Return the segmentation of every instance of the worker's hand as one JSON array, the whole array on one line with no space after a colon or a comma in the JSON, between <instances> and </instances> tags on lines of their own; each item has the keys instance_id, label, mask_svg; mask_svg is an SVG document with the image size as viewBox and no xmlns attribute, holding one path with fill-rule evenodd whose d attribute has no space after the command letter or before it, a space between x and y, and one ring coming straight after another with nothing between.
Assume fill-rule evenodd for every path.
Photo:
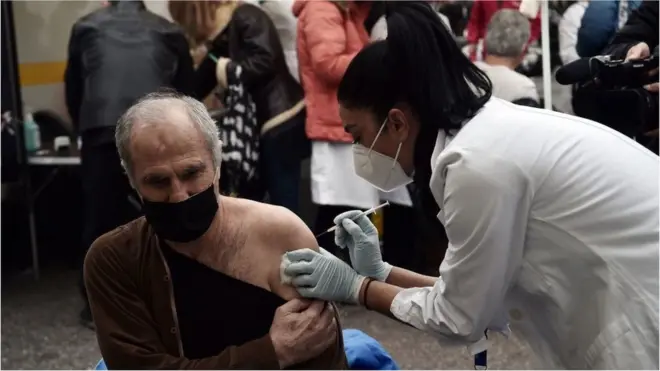
<instances>
[{"instance_id":1,"label":"worker's hand","mask_svg":"<svg viewBox=\"0 0 660 371\"><path fill-rule=\"evenodd\" d=\"M285 253L290 263L283 273L292 278L291 283L303 297L357 304L361 286L365 278L359 275L349 266L339 259L323 255L310 249L301 249Z\"/></svg>"},{"instance_id":2,"label":"worker's hand","mask_svg":"<svg viewBox=\"0 0 660 371\"><path fill-rule=\"evenodd\" d=\"M293 299L276 309L269 333L281 369L306 361L321 354L325 350L335 343L337 334L337 326L332 305L322 301L314 301L302 299Z\"/></svg>"},{"instance_id":3,"label":"worker's hand","mask_svg":"<svg viewBox=\"0 0 660 371\"><path fill-rule=\"evenodd\" d=\"M635 45L628 50L625 60L626 62L632 60L644 59L651 56L650 47L644 41ZM660 89L660 84L657 82L644 86L644 88L651 92L658 92ZM658 76L658 69L655 69L649 72L649 76Z\"/></svg>"},{"instance_id":4,"label":"worker's hand","mask_svg":"<svg viewBox=\"0 0 660 371\"><path fill-rule=\"evenodd\" d=\"M388 276L392 268L390 264L383 262L377 230L367 216L361 215L361 211L357 210L352 210L339 215L333 220L338 227L335 231L335 244L341 248L348 248L352 266L360 274L384 282Z\"/></svg>"}]
</instances>

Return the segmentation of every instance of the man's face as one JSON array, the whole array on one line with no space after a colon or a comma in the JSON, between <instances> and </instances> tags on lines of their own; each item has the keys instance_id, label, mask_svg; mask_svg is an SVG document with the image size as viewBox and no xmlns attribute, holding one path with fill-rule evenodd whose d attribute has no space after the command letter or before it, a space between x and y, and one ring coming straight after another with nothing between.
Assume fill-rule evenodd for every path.
<instances>
[{"instance_id":1,"label":"man's face","mask_svg":"<svg viewBox=\"0 0 660 371\"><path fill-rule=\"evenodd\" d=\"M183 108L174 106L168 109L161 121L146 124L141 122L136 122L131 136L130 146L134 183L140 196L150 201L163 202L180 202L206 189L214 181L216 172L213 166L211 155L200 131L192 122Z\"/></svg>"}]
</instances>

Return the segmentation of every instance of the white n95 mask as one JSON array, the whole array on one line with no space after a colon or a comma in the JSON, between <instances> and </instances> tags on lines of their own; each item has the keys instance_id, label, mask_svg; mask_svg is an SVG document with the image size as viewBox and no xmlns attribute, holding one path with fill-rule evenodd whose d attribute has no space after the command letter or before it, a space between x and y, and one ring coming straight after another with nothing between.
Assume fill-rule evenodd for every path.
<instances>
[{"instance_id":1,"label":"white n95 mask","mask_svg":"<svg viewBox=\"0 0 660 371\"><path fill-rule=\"evenodd\" d=\"M355 171L358 176L364 179L381 191L388 192L410 183L414 180L407 175L399 163L398 158L402 145L400 142L394 159L393 158L372 150L373 146L380 135L384 127L386 122L384 122L376 136L370 149L360 144L353 144L353 155Z\"/></svg>"}]
</instances>

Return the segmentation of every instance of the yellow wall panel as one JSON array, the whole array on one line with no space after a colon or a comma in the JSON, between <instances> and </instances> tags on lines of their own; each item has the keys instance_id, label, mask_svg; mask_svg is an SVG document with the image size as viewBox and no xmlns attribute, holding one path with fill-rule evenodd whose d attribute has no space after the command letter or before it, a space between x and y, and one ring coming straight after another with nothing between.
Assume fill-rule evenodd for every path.
<instances>
[{"instance_id":1,"label":"yellow wall panel","mask_svg":"<svg viewBox=\"0 0 660 371\"><path fill-rule=\"evenodd\" d=\"M54 84L63 82L66 65L66 62L63 61L59 62L49 62L27 63L21 63L19 67L20 83L22 87L39 85Z\"/></svg>"}]
</instances>

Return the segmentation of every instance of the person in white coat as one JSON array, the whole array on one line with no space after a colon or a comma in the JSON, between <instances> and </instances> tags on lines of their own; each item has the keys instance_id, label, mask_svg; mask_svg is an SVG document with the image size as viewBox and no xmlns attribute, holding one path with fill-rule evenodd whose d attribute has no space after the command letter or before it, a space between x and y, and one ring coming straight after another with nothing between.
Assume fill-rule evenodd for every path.
<instances>
[{"instance_id":1,"label":"person in white coat","mask_svg":"<svg viewBox=\"0 0 660 371\"><path fill-rule=\"evenodd\" d=\"M382 190L394 189L414 180L419 186L428 185L429 197L424 205L444 226L450 243L437 277L423 276L382 262L377 234L369 220L352 211L338 216L335 243L349 250L353 268L337 259L305 248L283 255L283 273L304 297L357 303L411 325L452 344L465 344L474 355L488 348L485 331L509 333L509 325L525 339L548 368L595 369L658 369L658 344L659 158L632 140L596 122L536 108L518 106L492 97L490 80L463 55L430 7L421 2L399 2L387 17L389 37L364 48L350 64L337 91L344 128L355 138L353 153L356 173Z\"/></svg>"},{"instance_id":2,"label":"person in white coat","mask_svg":"<svg viewBox=\"0 0 660 371\"><path fill-rule=\"evenodd\" d=\"M588 0L579 0L569 6L563 14L560 22L558 28L559 54L563 65L581 59L576 48L579 30L581 25L581 21L589 2Z\"/></svg>"},{"instance_id":3,"label":"person in white coat","mask_svg":"<svg viewBox=\"0 0 660 371\"><path fill-rule=\"evenodd\" d=\"M260 0L258 3L264 11L270 17L274 24L281 42L287 66L291 74L297 82L300 82L297 53L296 48L297 20L292 11L294 0L270 0L264 1Z\"/></svg>"}]
</instances>

